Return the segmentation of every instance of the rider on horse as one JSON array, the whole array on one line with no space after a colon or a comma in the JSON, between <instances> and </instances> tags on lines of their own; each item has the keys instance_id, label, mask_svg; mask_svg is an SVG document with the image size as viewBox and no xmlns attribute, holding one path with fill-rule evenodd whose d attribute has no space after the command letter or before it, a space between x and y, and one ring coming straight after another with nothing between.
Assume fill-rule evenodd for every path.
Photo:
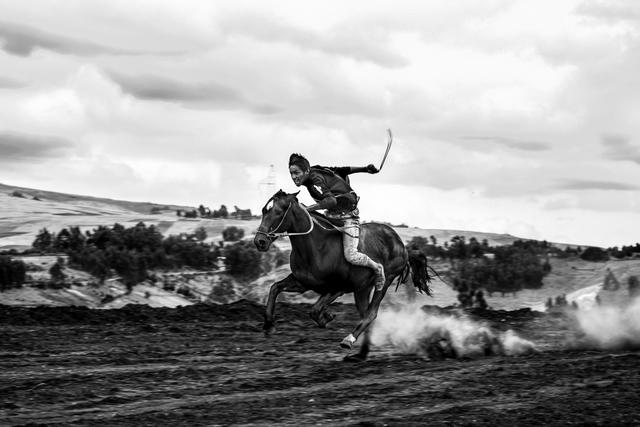
<instances>
[{"instance_id":1,"label":"rider on horse","mask_svg":"<svg viewBox=\"0 0 640 427\"><path fill-rule=\"evenodd\" d=\"M376 275L376 288L381 289L385 282L384 270L382 265L374 261L367 255L358 251L360 228L359 213L357 206L359 198L350 186L348 175L353 173L366 172L374 174L379 171L372 163L365 167L335 167L311 166L308 160L300 154L295 153L290 155L289 164L289 169L292 179L296 186L305 186L316 203L306 208L309 212L321 209L326 209L326 216L333 218L338 218L344 221L343 244L345 258L349 263L373 269Z\"/></svg>"}]
</instances>

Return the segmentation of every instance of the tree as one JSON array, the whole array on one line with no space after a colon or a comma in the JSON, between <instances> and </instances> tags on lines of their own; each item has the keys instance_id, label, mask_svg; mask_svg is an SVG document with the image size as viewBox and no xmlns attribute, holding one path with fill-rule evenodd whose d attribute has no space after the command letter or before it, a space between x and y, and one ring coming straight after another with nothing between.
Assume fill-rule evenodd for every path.
<instances>
[{"instance_id":1,"label":"tree","mask_svg":"<svg viewBox=\"0 0 640 427\"><path fill-rule=\"evenodd\" d=\"M252 279L258 276L261 272L260 262L261 260L261 255L252 242L240 241L226 247L224 252L226 268L231 275L239 278Z\"/></svg>"},{"instance_id":2,"label":"tree","mask_svg":"<svg viewBox=\"0 0 640 427\"><path fill-rule=\"evenodd\" d=\"M104 251L96 248L85 248L82 252L78 253L72 252L70 255L69 261L80 266L84 270L96 277L100 283L103 283L109 275L110 271L110 267Z\"/></svg>"},{"instance_id":3,"label":"tree","mask_svg":"<svg viewBox=\"0 0 640 427\"><path fill-rule=\"evenodd\" d=\"M425 238L421 236L415 236L407 243L407 248L413 250L418 250L426 255L427 251L427 247L429 246L429 241Z\"/></svg>"},{"instance_id":4,"label":"tree","mask_svg":"<svg viewBox=\"0 0 640 427\"><path fill-rule=\"evenodd\" d=\"M64 252L70 248L70 244L71 234L67 228L63 228L55 237L53 244L53 249L56 251L60 251Z\"/></svg>"},{"instance_id":5,"label":"tree","mask_svg":"<svg viewBox=\"0 0 640 427\"><path fill-rule=\"evenodd\" d=\"M20 287L25 280L26 276L26 267L23 261L19 260L13 260L8 256L0 256L0 292L15 287Z\"/></svg>"},{"instance_id":6,"label":"tree","mask_svg":"<svg viewBox=\"0 0 640 427\"><path fill-rule=\"evenodd\" d=\"M478 241L475 237L471 237L469 240L467 254L471 256L472 257L480 257L483 255L484 251L484 247Z\"/></svg>"},{"instance_id":7,"label":"tree","mask_svg":"<svg viewBox=\"0 0 640 427\"><path fill-rule=\"evenodd\" d=\"M196 229L194 235L197 240L201 242L203 242L207 237L207 233L205 228L201 226Z\"/></svg>"},{"instance_id":8,"label":"tree","mask_svg":"<svg viewBox=\"0 0 640 427\"><path fill-rule=\"evenodd\" d=\"M131 250L142 251L146 248L149 249L153 249L161 246L163 237L154 225L147 227L143 222L139 222L136 226L123 230L123 242L126 248Z\"/></svg>"},{"instance_id":9,"label":"tree","mask_svg":"<svg viewBox=\"0 0 640 427\"><path fill-rule=\"evenodd\" d=\"M524 288L535 289L540 288L543 284L542 279L548 272L541 263L538 254L539 248L537 244L528 242L515 242L510 246L501 246L493 248L494 257L490 258L479 256L456 260L453 266L452 271L454 278L454 287L459 293L459 299L462 305L469 304L477 289L483 288L489 292L514 293ZM450 248L460 251L461 239L454 239ZM455 259L455 251L451 255ZM465 250L465 254L471 252Z\"/></svg>"},{"instance_id":10,"label":"tree","mask_svg":"<svg viewBox=\"0 0 640 427\"><path fill-rule=\"evenodd\" d=\"M586 261L590 261L594 262L605 261L609 260L609 256L607 252L601 248L597 247L588 247L580 254L580 258Z\"/></svg>"},{"instance_id":11,"label":"tree","mask_svg":"<svg viewBox=\"0 0 640 427\"><path fill-rule=\"evenodd\" d=\"M41 252L46 252L51 250L54 237L46 228L40 230L32 244L33 248Z\"/></svg>"},{"instance_id":12,"label":"tree","mask_svg":"<svg viewBox=\"0 0 640 427\"><path fill-rule=\"evenodd\" d=\"M86 241L86 237L82 233L77 225L76 227L64 228L57 234L53 240L53 249L57 251L67 252L70 251L75 251L80 249L84 246Z\"/></svg>"},{"instance_id":13,"label":"tree","mask_svg":"<svg viewBox=\"0 0 640 427\"><path fill-rule=\"evenodd\" d=\"M69 238L68 245L70 250L79 250L84 246L86 241L86 237L82 233L79 228L76 226L69 229Z\"/></svg>"},{"instance_id":14,"label":"tree","mask_svg":"<svg viewBox=\"0 0 640 427\"><path fill-rule=\"evenodd\" d=\"M88 233L86 244L97 248L103 250L110 246L119 247L123 247L124 243L123 239L124 227L117 223L111 228L105 226L101 226Z\"/></svg>"},{"instance_id":15,"label":"tree","mask_svg":"<svg viewBox=\"0 0 640 427\"><path fill-rule=\"evenodd\" d=\"M448 249L448 255L450 259L465 259L469 257L470 252L464 236L458 236L451 237L451 243Z\"/></svg>"},{"instance_id":16,"label":"tree","mask_svg":"<svg viewBox=\"0 0 640 427\"><path fill-rule=\"evenodd\" d=\"M222 235L224 241L236 241L241 240L244 236L244 230L235 226L231 226L227 227L223 230Z\"/></svg>"},{"instance_id":17,"label":"tree","mask_svg":"<svg viewBox=\"0 0 640 427\"><path fill-rule=\"evenodd\" d=\"M64 260L60 257L58 257L56 262L52 265L49 271L53 283L60 284L58 283L63 283L66 278L64 271L63 273Z\"/></svg>"},{"instance_id":18,"label":"tree","mask_svg":"<svg viewBox=\"0 0 640 427\"><path fill-rule=\"evenodd\" d=\"M117 223L111 227L101 226L83 235L77 227L62 230L54 240L57 247L69 255L69 264L92 274L102 282L110 275L113 270L121 276L124 283L130 287L146 279L150 268L172 268L186 266L197 268L213 268L220 252L219 248L189 239L185 235L164 237L154 225L148 226L141 222L128 229ZM42 231L36 241L44 247L47 241L47 231ZM196 231L197 238L206 239L206 231L202 228ZM57 267L52 274L58 275Z\"/></svg>"},{"instance_id":19,"label":"tree","mask_svg":"<svg viewBox=\"0 0 640 427\"><path fill-rule=\"evenodd\" d=\"M213 215L211 215L215 218L222 218L226 219L229 216L227 208L225 205L221 205L220 209L218 210L214 210Z\"/></svg>"}]
</instances>

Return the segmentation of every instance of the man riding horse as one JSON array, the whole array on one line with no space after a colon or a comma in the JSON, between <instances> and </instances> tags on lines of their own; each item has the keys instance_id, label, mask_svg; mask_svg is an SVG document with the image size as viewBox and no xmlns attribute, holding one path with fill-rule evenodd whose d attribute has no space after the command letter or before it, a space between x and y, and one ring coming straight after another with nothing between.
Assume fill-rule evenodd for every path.
<instances>
[{"instance_id":1,"label":"man riding horse","mask_svg":"<svg viewBox=\"0 0 640 427\"><path fill-rule=\"evenodd\" d=\"M377 174L378 170L372 163L365 167L335 167L311 166L308 160L300 154L292 153L289 159L289 169L291 177L296 186L305 186L316 203L305 208L309 211L316 211L320 209L326 209L326 215L331 218L337 218L344 221L343 246L345 258L350 264L371 268L376 275L375 284L376 289L380 290L384 286L385 280L384 269L382 265L374 261L367 255L358 251L360 229L359 212L357 206L359 198L350 186L348 175L354 173L367 172L371 174Z\"/></svg>"}]
</instances>

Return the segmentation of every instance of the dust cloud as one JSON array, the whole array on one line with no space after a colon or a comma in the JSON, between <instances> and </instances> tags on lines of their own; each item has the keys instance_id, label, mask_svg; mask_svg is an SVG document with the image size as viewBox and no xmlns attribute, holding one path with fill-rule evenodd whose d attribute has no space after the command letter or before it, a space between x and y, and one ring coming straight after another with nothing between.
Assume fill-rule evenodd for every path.
<instances>
[{"instance_id":1,"label":"dust cloud","mask_svg":"<svg viewBox=\"0 0 640 427\"><path fill-rule=\"evenodd\" d=\"M502 333L497 333L485 324L474 321L463 315L437 314L428 313L418 306L381 310L373 327L371 338L374 345L391 345L402 353L426 355L430 358L461 357L479 357L487 355L518 355L536 351L535 344L518 336L512 330Z\"/></svg>"},{"instance_id":2,"label":"dust cloud","mask_svg":"<svg viewBox=\"0 0 640 427\"><path fill-rule=\"evenodd\" d=\"M625 306L615 306L611 305L599 306L594 306L588 309L575 310L574 315L580 329L584 335L580 341L580 345L594 346L603 349L640 349L640 296Z\"/></svg>"}]
</instances>

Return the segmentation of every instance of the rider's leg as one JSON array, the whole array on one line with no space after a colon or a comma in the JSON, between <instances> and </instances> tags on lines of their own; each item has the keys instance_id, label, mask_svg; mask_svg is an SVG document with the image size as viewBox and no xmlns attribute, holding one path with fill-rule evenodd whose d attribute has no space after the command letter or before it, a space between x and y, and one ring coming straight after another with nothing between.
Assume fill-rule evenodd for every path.
<instances>
[{"instance_id":1,"label":"rider's leg","mask_svg":"<svg viewBox=\"0 0 640 427\"><path fill-rule=\"evenodd\" d=\"M352 264L372 268L376 275L376 289L380 290L384 285L385 280L384 269L382 265L372 260L370 257L363 253L358 251L359 236L360 230L360 223L358 218L348 218L344 220L345 233L343 233L343 242L344 254L347 261Z\"/></svg>"}]
</instances>

